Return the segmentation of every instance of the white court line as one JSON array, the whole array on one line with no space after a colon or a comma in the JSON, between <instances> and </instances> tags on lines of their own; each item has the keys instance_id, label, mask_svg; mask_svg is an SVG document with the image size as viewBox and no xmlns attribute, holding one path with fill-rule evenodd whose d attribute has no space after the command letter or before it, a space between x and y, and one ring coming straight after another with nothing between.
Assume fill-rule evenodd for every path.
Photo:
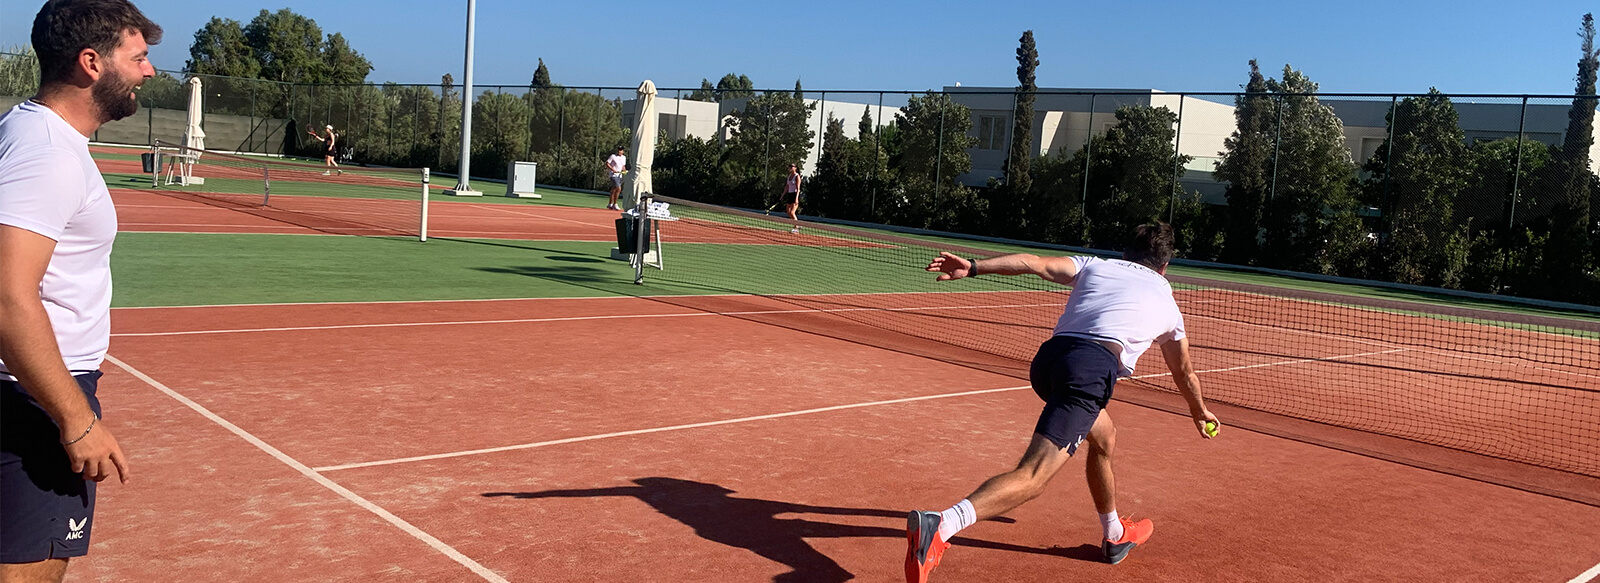
<instances>
[{"instance_id":1,"label":"white court line","mask_svg":"<svg viewBox=\"0 0 1600 583\"><path fill-rule=\"evenodd\" d=\"M509 583L507 580L446 544L404 520L338 484L223 418L129 365L108 354L105 359L123 369L146 383L192 409L307 477L353 503L375 514L410 535L466 567L487 581L495 583Z\"/></svg>"},{"instance_id":2,"label":"white court line","mask_svg":"<svg viewBox=\"0 0 1600 583\"><path fill-rule=\"evenodd\" d=\"M606 224L560 218L522 212L517 212L510 208L500 208L485 204L481 204L473 208L485 208L491 210L499 211L530 218L566 222L579 224L592 227L603 228L610 226Z\"/></svg>"},{"instance_id":3,"label":"white court line","mask_svg":"<svg viewBox=\"0 0 1600 583\"><path fill-rule=\"evenodd\" d=\"M970 391L850 404L722 420L617 432L506 446L367 462L362 462L315 468L314 471L322 472L415 462L535 448L611 438L716 426L873 406L1013 391L1031 388L1025 386Z\"/></svg>"},{"instance_id":4,"label":"white court line","mask_svg":"<svg viewBox=\"0 0 1600 583\"><path fill-rule=\"evenodd\" d=\"M1600 577L1600 564L1597 564L1593 567L1592 567L1583 573L1570 580L1568 583L1588 583L1595 580Z\"/></svg>"},{"instance_id":5,"label":"white court line","mask_svg":"<svg viewBox=\"0 0 1600 583\"><path fill-rule=\"evenodd\" d=\"M352 463L314 468L316 472L323 472L433 460L526 449L611 438L732 424L841 410L967 396L1031 389L1031 386L1018 386L868 402L858 403L731 419L609 433L522 444L377 461ZM1196 375L1270 366L1289 365L1309 362L1335 360L1382 354L1377 352L1308 359L1301 359L1228 368L1196 371ZM1131 377L1135 379L1152 378L1171 375L1167 373Z\"/></svg>"},{"instance_id":6,"label":"white court line","mask_svg":"<svg viewBox=\"0 0 1600 583\"><path fill-rule=\"evenodd\" d=\"M899 308L843 308L821 309L763 310L726 312L696 312L637 314L485 320L360 324L242 329L228 329L112 334L113 337L137 337L201 335L238 333L376 328L493 324L529 323L644 318L764 315L856 312L864 311L885 312L903 312L1040 307L1057 307L1065 304L1049 303L1045 304L1012 304L965 306L942 306Z\"/></svg>"},{"instance_id":7,"label":"white court line","mask_svg":"<svg viewBox=\"0 0 1600 583\"><path fill-rule=\"evenodd\" d=\"M116 307L112 310L153 310L176 309L296 306L415 304L464 303L582 300L617 300L701 297L773 297L780 298L836 296L926 295L935 292L863 292L846 294L828 293L806 294L771 294L766 296L746 293L704 294L685 295L681 294L585 296L556 297L495 298L415 300L338 301L316 302L296 302L149 306ZM943 294L1020 294L1065 293L1067 288L1063 287L1059 291L1037 290L986 291L982 290L937 292ZM255 233L259 235L279 235L271 233Z\"/></svg>"}]
</instances>

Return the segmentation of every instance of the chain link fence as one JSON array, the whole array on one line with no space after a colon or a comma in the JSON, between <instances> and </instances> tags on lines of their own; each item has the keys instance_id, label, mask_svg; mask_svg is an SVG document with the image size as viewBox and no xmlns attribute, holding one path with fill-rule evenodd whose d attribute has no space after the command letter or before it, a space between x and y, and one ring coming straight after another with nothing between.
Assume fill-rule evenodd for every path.
<instances>
[{"instance_id":1,"label":"chain link fence","mask_svg":"<svg viewBox=\"0 0 1600 583\"><path fill-rule=\"evenodd\" d=\"M801 212L816 216L1116 250L1132 225L1152 219L1169 220L1178 231L1180 256L1210 261L1501 294L1600 304L1600 255L1593 98L1551 95L1341 94L1331 93L1190 93L1042 90L1032 94L1032 111L1018 110L1019 94L1010 88L945 88L939 91L803 91L799 88L771 90L660 89L655 103L659 135L652 176L658 193L748 208L771 208L792 162L806 178ZM322 146L306 133L332 124L340 137L340 157L357 164L454 169L458 165L462 88L444 84L303 85L201 75L208 148L296 156L320 156ZM602 162L615 148L628 146L635 115L636 87L475 86L472 143L474 178L500 179L511 161L537 161L540 184L598 191L609 186ZM132 144L181 141L188 97L181 72L163 71L140 90L141 112L101 128L96 141ZM37 90L37 68L30 54L0 53L0 106L9 107Z\"/></svg>"}]
</instances>

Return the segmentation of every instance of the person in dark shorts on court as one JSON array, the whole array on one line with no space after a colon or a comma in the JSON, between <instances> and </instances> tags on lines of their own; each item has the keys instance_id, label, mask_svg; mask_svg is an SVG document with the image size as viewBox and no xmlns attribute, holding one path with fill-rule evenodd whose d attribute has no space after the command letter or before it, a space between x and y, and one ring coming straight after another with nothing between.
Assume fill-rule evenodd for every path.
<instances>
[{"instance_id":1,"label":"person in dark shorts on court","mask_svg":"<svg viewBox=\"0 0 1600 583\"><path fill-rule=\"evenodd\" d=\"M792 223L791 233L799 233L799 223L797 213L799 207L800 191L802 178L799 174L796 164L791 163L788 167L788 176L786 177L784 193L780 201L785 206L785 210Z\"/></svg>"},{"instance_id":2,"label":"person in dark shorts on court","mask_svg":"<svg viewBox=\"0 0 1600 583\"><path fill-rule=\"evenodd\" d=\"M308 126L307 133L323 144L323 152L326 170L321 174L328 175L335 171L342 176L343 172L339 167L337 160L338 156L337 135L332 125L325 125L325 135L319 135L311 130Z\"/></svg>"},{"instance_id":3,"label":"person in dark shorts on court","mask_svg":"<svg viewBox=\"0 0 1600 583\"><path fill-rule=\"evenodd\" d=\"M1189 355L1184 323L1164 273L1173 254L1173 232L1165 222L1138 226L1120 261L1089 257L1040 257L1023 253L971 261L946 252L933 259L926 270L939 273L938 282L984 275L1032 275L1073 288L1051 339L1042 344L1031 365L1031 386L1045 404L1026 452L1015 469L990 478L964 500L942 512L911 511L908 517L906 569L907 582L923 583L940 559L956 532L980 520L998 516L1040 495L1053 476L1087 443L1086 476L1103 529L1102 549L1106 562L1120 563L1134 547L1145 543L1154 530L1150 520L1132 521L1117 514L1111 460L1116 432L1106 408L1118 377L1131 376L1138 359L1153 343L1159 344L1168 368L1187 401L1192 419L1202 438L1211 438L1218 430L1217 418L1206 409Z\"/></svg>"},{"instance_id":4,"label":"person in dark shorts on court","mask_svg":"<svg viewBox=\"0 0 1600 583\"><path fill-rule=\"evenodd\" d=\"M39 93L0 115L0 402L0 582L59 582L64 576L69 558L87 554L95 509L96 482L112 477L128 482L128 462L101 413L95 390L110 339L111 272L109 260L118 222L109 191L88 149L89 137L105 122L129 117L138 109L134 91L155 73L148 59L148 45L159 43L162 31L127 0L49 0L37 14L30 34L40 68Z\"/></svg>"}]
</instances>

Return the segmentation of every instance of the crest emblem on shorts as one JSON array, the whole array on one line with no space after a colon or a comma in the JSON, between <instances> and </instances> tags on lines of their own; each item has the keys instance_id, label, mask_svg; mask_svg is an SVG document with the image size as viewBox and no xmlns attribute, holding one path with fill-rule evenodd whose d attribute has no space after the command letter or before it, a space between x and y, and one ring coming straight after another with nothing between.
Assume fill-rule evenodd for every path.
<instances>
[{"instance_id":1,"label":"crest emblem on shorts","mask_svg":"<svg viewBox=\"0 0 1600 583\"><path fill-rule=\"evenodd\" d=\"M83 538L83 530L87 524L90 518L86 517L80 521L76 521L70 518L68 519L69 527L69 532L65 540L77 540Z\"/></svg>"}]
</instances>

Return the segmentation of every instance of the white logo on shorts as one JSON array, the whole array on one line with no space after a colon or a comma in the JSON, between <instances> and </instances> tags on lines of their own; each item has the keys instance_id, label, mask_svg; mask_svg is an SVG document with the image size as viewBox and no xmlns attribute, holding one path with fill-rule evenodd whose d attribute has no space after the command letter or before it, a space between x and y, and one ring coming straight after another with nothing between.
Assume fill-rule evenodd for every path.
<instances>
[{"instance_id":1,"label":"white logo on shorts","mask_svg":"<svg viewBox=\"0 0 1600 583\"><path fill-rule=\"evenodd\" d=\"M85 517L81 522L69 518L69 527L70 531L66 537L66 540L77 540L83 538L83 530L86 526L89 520L89 517Z\"/></svg>"}]
</instances>

